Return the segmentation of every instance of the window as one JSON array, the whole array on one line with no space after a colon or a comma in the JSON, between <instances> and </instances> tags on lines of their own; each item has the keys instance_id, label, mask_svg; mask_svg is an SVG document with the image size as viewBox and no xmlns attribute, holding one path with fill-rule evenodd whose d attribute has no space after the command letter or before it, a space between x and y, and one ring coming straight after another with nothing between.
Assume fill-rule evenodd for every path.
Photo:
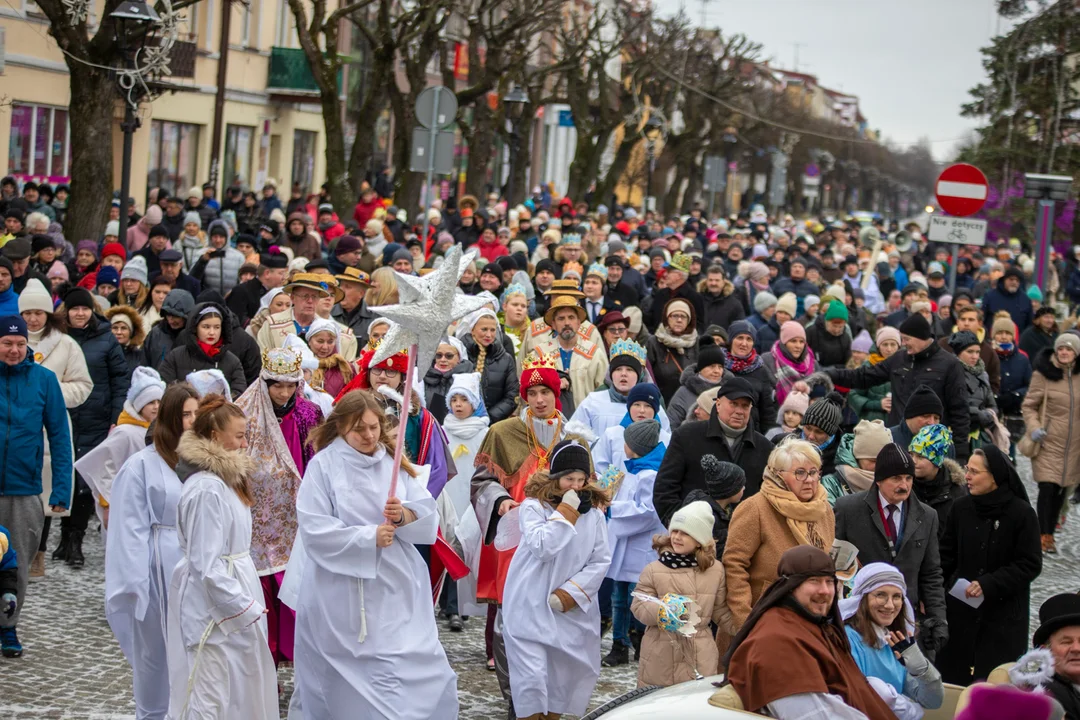
<instances>
[{"instance_id":1,"label":"window","mask_svg":"<svg viewBox=\"0 0 1080 720\"><path fill-rule=\"evenodd\" d=\"M308 192L312 191L314 179L314 169L317 132L294 129L292 171L292 183L298 184Z\"/></svg>"},{"instance_id":2,"label":"window","mask_svg":"<svg viewBox=\"0 0 1080 720\"><path fill-rule=\"evenodd\" d=\"M38 176L67 177L69 173L70 157L68 110L33 104L13 103L11 110L11 130L9 144L8 172Z\"/></svg>"},{"instance_id":3,"label":"window","mask_svg":"<svg viewBox=\"0 0 1080 720\"><path fill-rule=\"evenodd\" d=\"M148 165L147 188L161 187L176 195L181 195L197 182L197 166L199 125L158 120L153 120L151 124L150 153Z\"/></svg>"},{"instance_id":4,"label":"window","mask_svg":"<svg viewBox=\"0 0 1080 720\"><path fill-rule=\"evenodd\" d=\"M255 131L254 127L234 125L229 124L226 129L225 157L222 172L222 177L224 186L235 185L249 185L250 171L252 160L253 139Z\"/></svg>"},{"instance_id":5,"label":"window","mask_svg":"<svg viewBox=\"0 0 1080 720\"><path fill-rule=\"evenodd\" d=\"M288 0L279 0L278 7L278 16L275 31L275 38L274 45L278 47L289 47L294 48L299 47L298 37L295 28L295 18L293 14Z\"/></svg>"},{"instance_id":6,"label":"window","mask_svg":"<svg viewBox=\"0 0 1080 720\"><path fill-rule=\"evenodd\" d=\"M243 13L241 27L241 46L246 48L259 45L259 27L258 0L248 0L244 5L242 12Z\"/></svg>"}]
</instances>

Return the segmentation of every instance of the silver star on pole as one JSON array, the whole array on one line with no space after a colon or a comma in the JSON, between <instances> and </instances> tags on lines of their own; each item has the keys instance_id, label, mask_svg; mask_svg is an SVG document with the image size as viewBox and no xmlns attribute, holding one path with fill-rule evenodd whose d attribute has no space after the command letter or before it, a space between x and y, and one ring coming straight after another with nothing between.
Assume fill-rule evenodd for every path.
<instances>
[{"instance_id":1,"label":"silver star on pole","mask_svg":"<svg viewBox=\"0 0 1080 720\"><path fill-rule=\"evenodd\" d=\"M430 367L441 338L445 336L449 325L483 306L488 300L455 292L460 278L474 257L472 253L463 257L461 247L455 245L447 252L439 269L423 277L398 274L399 304L371 307L372 311L394 322L378 346L371 362L374 366L400 351L407 350L412 345L417 345L416 367L423 373Z\"/></svg>"}]
</instances>

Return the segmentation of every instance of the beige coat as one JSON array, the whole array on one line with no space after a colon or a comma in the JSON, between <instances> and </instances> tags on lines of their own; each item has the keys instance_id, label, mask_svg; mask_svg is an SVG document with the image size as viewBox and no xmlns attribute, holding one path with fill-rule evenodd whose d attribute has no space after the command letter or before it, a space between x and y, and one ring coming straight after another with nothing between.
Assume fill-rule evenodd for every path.
<instances>
[{"instance_id":1,"label":"beige coat","mask_svg":"<svg viewBox=\"0 0 1080 720\"><path fill-rule=\"evenodd\" d=\"M261 351L273 348L278 348L284 346L285 338L296 333L292 310L290 309L274 315L269 316L259 329L256 338ZM339 331L339 343L342 355L347 361L352 362L358 357L357 341L351 330L340 323L337 323Z\"/></svg>"},{"instance_id":2,"label":"beige coat","mask_svg":"<svg viewBox=\"0 0 1080 720\"><path fill-rule=\"evenodd\" d=\"M587 396L605 382L609 363L602 342L585 341L579 335L571 360L569 372L572 394L575 408L581 404ZM557 366L561 367L558 341L551 339L537 346L538 351L555 359Z\"/></svg>"},{"instance_id":3,"label":"beige coat","mask_svg":"<svg viewBox=\"0 0 1080 720\"><path fill-rule=\"evenodd\" d=\"M69 411L82 405L90 395L93 385L82 349L69 335L54 331L43 339L35 340L31 337L29 345L34 352L35 362L50 370L56 375L59 382L66 407ZM48 503L52 489L51 455L48 438L46 433L41 477L43 491L41 497L47 516L69 516L70 510L57 514L52 512ZM75 484L73 475L71 485L74 490ZM69 415L68 420L70 430L71 423ZM71 507L71 497L67 506Z\"/></svg>"},{"instance_id":4,"label":"beige coat","mask_svg":"<svg viewBox=\"0 0 1080 720\"><path fill-rule=\"evenodd\" d=\"M1047 432L1039 452L1032 461L1033 475L1036 482L1047 482L1066 487L1072 487L1080 484L1080 388L1080 373L1075 363L1069 371L1063 371L1053 358L1052 350L1048 349L1038 355L1033 364L1034 370L1027 394L1022 404L1022 413L1028 435L1042 426ZM1046 401L1045 415L1042 409L1044 397Z\"/></svg>"},{"instance_id":5,"label":"beige coat","mask_svg":"<svg viewBox=\"0 0 1080 720\"><path fill-rule=\"evenodd\" d=\"M685 595L695 601L700 619L696 633L692 639L674 635L659 628L656 604L636 598L632 600L631 610L637 619L647 626L641 645L638 673L638 687L653 685L668 686L696 679L695 671L705 677L716 674L719 662L719 654L709 626L710 621L715 622L723 633L734 634L731 614L727 606L724 566L718 561L702 573L696 568L671 569L655 560L643 569L635 591L658 598L670 593ZM689 659L692 647L693 664Z\"/></svg>"},{"instance_id":6,"label":"beige coat","mask_svg":"<svg viewBox=\"0 0 1080 720\"><path fill-rule=\"evenodd\" d=\"M777 578L777 566L783 553L799 544L786 519L776 511L765 496L758 493L738 504L731 518L723 558L727 579L727 598L736 629L740 628L746 620L752 607L766 590ZM824 514L824 521L817 529L825 544L826 552L830 549L835 538L835 517L831 511Z\"/></svg>"}]
</instances>

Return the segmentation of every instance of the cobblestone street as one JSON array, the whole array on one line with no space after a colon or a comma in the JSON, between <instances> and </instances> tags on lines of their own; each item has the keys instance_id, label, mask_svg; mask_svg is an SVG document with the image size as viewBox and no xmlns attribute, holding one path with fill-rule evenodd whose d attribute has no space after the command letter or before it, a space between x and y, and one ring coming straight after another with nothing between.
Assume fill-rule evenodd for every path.
<instances>
[{"instance_id":1,"label":"cobblestone street","mask_svg":"<svg viewBox=\"0 0 1080 720\"><path fill-rule=\"evenodd\" d=\"M15 660L0 659L0 719L9 720L77 719L82 720L124 720L134 717L130 671L102 614L103 554L99 534L90 532L86 540L87 567L77 571L49 561L46 580L31 586L29 600L19 630L26 654ZM467 621L464 633L450 634L441 620L439 629L451 664L459 675L460 718L471 720L504 720L506 713L494 674L485 670L482 617ZM1052 593L1077 591L1080 562L1080 515L1070 506L1070 519L1058 536L1059 554L1045 559L1043 572L1032 590L1032 630L1037 624L1037 607ZM604 668L594 696L594 707L635 686L636 664L612 670ZM278 677L284 688L282 702L283 716L292 687L292 670L284 667ZM1021 459L1021 474L1030 478L1030 465ZM51 552L60 533L56 524L49 546ZM1029 483L1029 493L1035 498L1034 485ZM610 638L604 641L604 653L609 648Z\"/></svg>"}]
</instances>

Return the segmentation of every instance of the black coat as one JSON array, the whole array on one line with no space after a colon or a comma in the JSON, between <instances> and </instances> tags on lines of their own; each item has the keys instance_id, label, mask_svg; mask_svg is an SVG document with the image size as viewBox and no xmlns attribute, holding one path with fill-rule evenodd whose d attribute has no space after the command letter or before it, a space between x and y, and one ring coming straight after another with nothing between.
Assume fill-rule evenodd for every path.
<instances>
[{"instance_id":1,"label":"black coat","mask_svg":"<svg viewBox=\"0 0 1080 720\"><path fill-rule=\"evenodd\" d=\"M1056 674L1045 686L1046 691L1056 700L1060 703L1065 711L1065 720L1080 720L1080 692L1072 682L1060 675Z\"/></svg>"},{"instance_id":2,"label":"black coat","mask_svg":"<svg viewBox=\"0 0 1080 720\"><path fill-rule=\"evenodd\" d=\"M744 469L746 476L744 499L759 491L764 470L773 445L765 436L748 427L737 444L735 453L728 446L714 408L708 421L684 422L673 434L654 482L653 497L654 505L662 523L667 527L674 512L684 505L687 496L693 489L707 491L700 461L705 454L713 454L717 459L738 464Z\"/></svg>"},{"instance_id":3,"label":"black coat","mask_svg":"<svg viewBox=\"0 0 1080 720\"><path fill-rule=\"evenodd\" d=\"M671 402L673 397L680 387L681 379L684 370L697 362L698 346L694 344L687 348L672 348L662 343L658 337L654 335L649 337L646 343L647 360L653 372L654 380L662 395L665 405Z\"/></svg>"},{"instance_id":4,"label":"black coat","mask_svg":"<svg viewBox=\"0 0 1080 720\"><path fill-rule=\"evenodd\" d=\"M70 328L68 333L79 345L83 352L93 385L90 395L79 407L70 410L76 460L103 441L119 418L130 384L130 377L123 349L112 333L109 321L95 313L86 328L78 329Z\"/></svg>"},{"instance_id":5,"label":"black coat","mask_svg":"<svg viewBox=\"0 0 1080 720\"><path fill-rule=\"evenodd\" d=\"M184 329L174 330L168 323L167 318L161 318L152 327L142 348L144 363L154 369L159 370L167 355L174 347L178 337Z\"/></svg>"},{"instance_id":6,"label":"black coat","mask_svg":"<svg viewBox=\"0 0 1080 720\"><path fill-rule=\"evenodd\" d=\"M917 609L924 603L925 616L936 619L943 626L946 620L945 589L943 585L939 546L938 516L931 507L911 496L904 504L903 523L899 546L894 549L886 534L879 506L878 490L875 486L869 490L838 498L834 507L836 539L851 542L859 548L858 560L861 565L876 562L888 563L898 568L904 576L911 605Z\"/></svg>"},{"instance_id":7,"label":"black coat","mask_svg":"<svg viewBox=\"0 0 1080 720\"><path fill-rule=\"evenodd\" d=\"M463 359L451 372L445 374L435 369L434 366L427 371L424 377L425 395L425 406L441 425L449 411L447 406L446 397L452 385L454 376L461 374L474 372L473 364L467 359Z\"/></svg>"},{"instance_id":8,"label":"black coat","mask_svg":"<svg viewBox=\"0 0 1080 720\"><path fill-rule=\"evenodd\" d=\"M513 414L519 394L519 377L514 356L506 351L500 339L496 339L487 349L482 372L481 385L488 414L492 423L505 419ZM480 347L470 335L463 340L469 359L475 368L479 366L478 360Z\"/></svg>"},{"instance_id":9,"label":"black coat","mask_svg":"<svg viewBox=\"0 0 1080 720\"><path fill-rule=\"evenodd\" d=\"M946 588L951 588L958 578L980 583L985 600L977 610L950 596L946 598L950 641L937 656L936 664L945 682L967 686L975 679L986 678L992 669L1003 663L1014 661L1026 651L1029 638L1029 604L1031 583L1040 574L1042 563L1039 523L1035 512L1025 500L1012 496L996 516L979 515L974 497L970 495L956 500L948 519L941 543L941 565ZM1000 487L993 494L982 496L983 501L995 493L1010 493L1007 487Z\"/></svg>"},{"instance_id":10,"label":"black coat","mask_svg":"<svg viewBox=\"0 0 1080 720\"><path fill-rule=\"evenodd\" d=\"M226 302L227 307L238 319L241 325L245 327L259 311L261 300L268 290L263 285L257 276L236 286L230 292Z\"/></svg>"},{"instance_id":11,"label":"black coat","mask_svg":"<svg viewBox=\"0 0 1080 720\"><path fill-rule=\"evenodd\" d=\"M1057 336L1058 332L1047 333L1033 324L1022 332L1019 339L1019 348L1028 355L1029 361L1033 361L1043 349L1052 348Z\"/></svg>"},{"instance_id":12,"label":"black coat","mask_svg":"<svg viewBox=\"0 0 1080 720\"><path fill-rule=\"evenodd\" d=\"M740 374L735 373L728 367L725 372L724 379L734 376L742 377L750 383L755 393L752 410L752 416L756 430L763 434L777 425L778 407L775 398L776 381L768 369L762 364L751 372Z\"/></svg>"},{"instance_id":13,"label":"black coat","mask_svg":"<svg viewBox=\"0 0 1080 720\"><path fill-rule=\"evenodd\" d=\"M605 298L609 298L617 303L620 309L638 305L640 301L641 297L638 291L624 279L615 284L605 283L604 290L604 294Z\"/></svg>"},{"instance_id":14,"label":"black coat","mask_svg":"<svg viewBox=\"0 0 1080 720\"><path fill-rule=\"evenodd\" d=\"M223 343L224 349L229 351L239 359L241 363L246 383L249 386L259 378L262 368L262 357L261 350L256 340L240 326L239 319L229 311L229 321L231 325L231 332L228 341ZM178 334L177 344L185 344L188 331L186 327Z\"/></svg>"},{"instance_id":15,"label":"black coat","mask_svg":"<svg viewBox=\"0 0 1080 720\"><path fill-rule=\"evenodd\" d=\"M824 316L820 313L813 323L806 327L807 344L813 351L819 368L835 367L844 368L851 356L851 349L852 339L846 331L839 336L832 335L825 326Z\"/></svg>"},{"instance_id":16,"label":"black coat","mask_svg":"<svg viewBox=\"0 0 1080 720\"><path fill-rule=\"evenodd\" d=\"M704 303L701 295L686 282L673 291L667 287L652 292L652 303L643 318L645 327L653 334L662 320L664 307L671 300L675 298L681 298L691 303L695 310L696 326L699 332L703 330Z\"/></svg>"},{"instance_id":17,"label":"black coat","mask_svg":"<svg viewBox=\"0 0 1080 720\"><path fill-rule=\"evenodd\" d=\"M970 423L965 373L960 360L934 343L913 357L903 348L885 360L873 366L865 365L856 369L829 368L826 372L834 383L845 387L866 389L887 382L891 383L893 405L886 422L891 426L902 422L907 401L920 385L927 384L944 404L942 423L950 427L954 437L956 457L965 461L969 454L968 439Z\"/></svg>"},{"instance_id":18,"label":"black coat","mask_svg":"<svg viewBox=\"0 0 1080 720\"><path fill-rule=\"evenodd\" d=\"M159 370L162 380L169 384L183 380L192 372L209 369L217 369L221 371L229 385L233 400L239 397L248 386L242 364L237 355L227 349L233 342L232 334L233 330L227 310L218 303L199 303L190 317L185 329L178 339L176 345L167 355ZM197 328L200 310L211 305L216 307L223 319L222 328L222 350L213 358L209 357L197 343Z\"/></svg>"},{"instance_id":19,"label":"black coat","mask_svg":"<svg viewBox=\"0 0 1080 720\"><path fill-rule=\"evenodd\" d=\"M716 325L727 330L732 323L738 320L745 319L746 313L742 303L731 281L725 281L724 289L717 295L706 291L702 293L703 307L703 326L707 328L711 325Z\"/></svg>"},{"instance_id":20,"label":"black coat","mask_svg":"<svg viewBox=\"0 0 1080 720\"><path fill-rule=\"evenodd\" d=\"M938 530L939 536L943 535L947 525L947 521L956 500L966 496L967 492L963 468L954 460L946 458L939 470L935 480L927 481L916 478L913 484L913 491L920 501L934 510L938 517ZM907 448L908 443L902 445Z\"/></svg>"},{"instance_id":21,"label":"black coat","mask_svg":"<svg viewBox=\"0 0 1080 720\"><path fill-rule=\"evenodd\" d=\"M336 321L349 328L357 339L358 347L362 349L367 344L369 337L369 328L372 321L378 317L366 307L366 300L362 300L360 305L351 312L346 311L340 304L336 304L331 311L331 317Z\"/></svg>"}]
</instances>

